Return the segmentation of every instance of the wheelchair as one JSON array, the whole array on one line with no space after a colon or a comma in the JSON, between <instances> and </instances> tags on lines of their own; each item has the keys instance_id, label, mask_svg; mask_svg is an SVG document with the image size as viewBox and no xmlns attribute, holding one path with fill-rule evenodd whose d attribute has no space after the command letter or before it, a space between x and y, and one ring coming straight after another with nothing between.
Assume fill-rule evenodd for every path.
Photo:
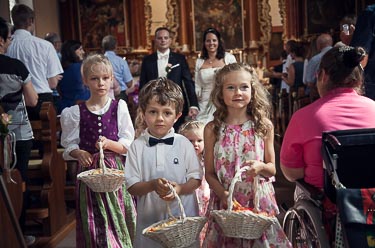
<instances>
[{"instance_id":1,"label":"wheelchair","mask_svg":"<svg viewBox=\"0 0 375 248\"><path fill-rule=\"evenodd\" d=\"M294 206L286 212L283 222L283 229L294 247L319 247L323 248L331 246L323 221L323 200L326 196L332 203L336 203L338 190L340 187L348 189L368 189L375 188L375 128L373 129L364 129L344 130L328 132L323 132L322 139L322 150L324 173L324 190L322 191L315 187L301 180L296 181L296 186L303 192L300 197L296 197ZM367 237L363 237L365 245L359 241L355 244L348 242L348 235L352 235L351 230L344 228L342 224L342 234L343 238L341 247L375 247L375 236ZM355 225L349 228L362 228L369 229L374 235L375 225ZM336 247L341 240L334 240ZM375 205L375 193L371 198ZM336 222L331 230L336 231ZM338 217L342 218L337 211ZM372 246L369 242L373 242Z\"/></svg>"}]
</instances>

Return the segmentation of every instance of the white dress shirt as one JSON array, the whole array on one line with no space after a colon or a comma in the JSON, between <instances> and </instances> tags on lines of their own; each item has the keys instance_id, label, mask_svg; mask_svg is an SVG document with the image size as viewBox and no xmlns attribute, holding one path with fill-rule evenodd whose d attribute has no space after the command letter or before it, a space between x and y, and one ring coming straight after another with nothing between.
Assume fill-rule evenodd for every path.
<instances>
[{"instance_id":1,"label":"white dress shirt","mask_svg":"<svg viewBox=\"0 0 375 248\"><path fill-rule=\"evenodd\" d=\"M144 182L159 178L165 178L170 181L180 184L186 183L190 178L201 180L203 172L193 146L187 138L179 134L174 133L173 127L168 134L162 139L174 137L173 145L169 145L162 143L157 144L154 146L149 146L148 142L150 135L147 131L133 142L128 152L125 169L126 186L129 188L139 182ZM137 215L135 247L162 247L157 243L147 238L142 235L142 230L150 225L167 218L168 216L166 201L162 200L156 192L153 191L145 195L136 196L137 202ZM196 193L180 196L183 205L185 210L186 216L198 216L198 205ZM170 207L171 211L174 216L180 216L180 212L177 201L170 201Z\"/></svg>"},{"instance_id":2,"label":"white dress shirt","mask_svg":"<svg viewBox=\"0 0 375 248\"><path fill-rule=\"evenodd\" d=\"M16 58L22 61L30 72L32 83L37 93L52 93L48 83L48 78L52 78L59 74L63 73L63 70L55 49L51 43L47 41L34 36L28 31L24 29L19 29L14 32L13 39L6 53L9 57Z\"/></svg>"},{"instance_id":3,"label":"white dress shirt","mask_svg":"<svg viewBox=\"0 0 375 248\"><path fill-rule=\"evenodd\" d=\"M158 69L158 76L161 77L166 77L167 75L166 68L168 64L169 57L170 51L170 49L169 49L164 53L159 52L161 51L157 51L158 61L157 59Z\"/></svg>"}]
</instances>

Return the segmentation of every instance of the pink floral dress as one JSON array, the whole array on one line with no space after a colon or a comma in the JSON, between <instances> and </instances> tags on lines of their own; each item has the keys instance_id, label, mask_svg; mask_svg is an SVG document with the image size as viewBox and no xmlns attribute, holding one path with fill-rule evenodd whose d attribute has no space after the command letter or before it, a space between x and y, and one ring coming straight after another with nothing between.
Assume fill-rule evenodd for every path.
<instances>
[{"instance_id":1,"label":"pink floral dress","mask_svg":"<svg viewBox=\"0 0 375 248\"><path fill-rule=\"evenodd\" d=\"M230 184L235 174L236 170L246 165L245 162L249 160L258 160L263 161L264 157L264 144L263 139L255 135L253 121L248 121L241 125L223 125L220 130L220 137L214 146L215 167L217 174L219 180L226 189L229 189ZM212 217L209 217L208 227L203 247L223 247L227 248L250 247L292 247L279 223L273 225L265 231L261 238L253 240L225 237L222 233L221 228L214 222ZM279 213L274 194L274 189L272 184L273 178L261 178L259 184L258 188L254 189L253 184L254 178L250 178L243 174L242 181L237 183L234 191L233 196L242 206L247 207L254 208L272 215L276 215ZM212 192L207 213L213 210L222 209L220 201L216 194ZM256 207L253 200L256 193L263 193Z\"/></svg>"}]
</instances>

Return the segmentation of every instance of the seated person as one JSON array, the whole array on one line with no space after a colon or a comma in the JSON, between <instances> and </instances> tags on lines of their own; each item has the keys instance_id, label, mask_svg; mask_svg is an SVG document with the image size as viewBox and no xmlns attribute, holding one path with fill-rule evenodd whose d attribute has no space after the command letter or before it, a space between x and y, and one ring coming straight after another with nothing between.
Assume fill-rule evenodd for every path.
<instances>
[{"instance_id":1,"label":"seated person","mask_svg":"<svg viewBox=\"0 0 375 248\"><path fill-rule=\"evenodd\" d=\"M322 58L318 71L317 86L320 97L321 98L294 113L285 133L281 149L280 158L281 169L285 177L290 181L294 181L302 178L308 183L320 189L323 189L323 159L321 154L322 134L323 131L330 131L350 129L371 128L375 128L375 102L367 97L361 95L361 91L363 84L363 69L360 63L366 55L364 49L345 46L343 47L335 47L329 50ZM327 198L323 200L325 218L327 212L335 213L335 207ZM300 190L296 188L296 196Z\"/></svg>"}]
</instances>

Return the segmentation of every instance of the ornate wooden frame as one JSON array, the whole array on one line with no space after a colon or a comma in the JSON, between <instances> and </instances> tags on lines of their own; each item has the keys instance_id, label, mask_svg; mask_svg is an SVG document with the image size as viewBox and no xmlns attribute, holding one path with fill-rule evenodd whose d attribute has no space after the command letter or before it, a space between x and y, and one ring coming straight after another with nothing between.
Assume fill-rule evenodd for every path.
<instances>
[{"instance_id":1,"label":"ornate wooden frame","mask_svg":"<svg viewBox=\"0 0 375 248\"><path fill-rule=\"evenodd\" d=\"M216 3L219 7L228 4L228 0L207 0L207 4L204 4L205 8L199 9L199 4L196 4L196 0L192 0L192 13L193 25L194 43L194 47L195 51L200 51L202 44L201 37L204 30L217 24L221 21L223 25L214 27L222 34L222 39L226 42L225 45L226 49L243 49L245 46L244 23L244 4L243 0L234 0L230 3L233 10L236 14L222 20L220 18L225 17L222 12L218 13L221 11L225 11L227 14L230 10L226 8L213 8L209 10L207 7L209 6L213 7ZM241 18L240 22L236 21L236 16ZM228 28L228 24L233 24L233 28ZM204 12L206 13L203 15L195 13ZM210 20L215 20L215 22L211 22Z\"/></svg>"},{"instance_id":2,"label":"ornate wooden frame","mask_svg":"<svg viewBox=\"0 0 375 248\"><path fill-rule=\"evenodd\" d=\"M118 48L123 49L129 47L129 25L126 7L126 0L103 0L91 1L79 0L77 3L79 27L79 36L85 50L89 51L94 50L96 51L101 50L101 42L103 37L109 34L113 35L117 38Z\"/></svg>"},{"instance_id":3,"label":"ornate wooden frame","mask_svg":"<svg viewBox=\"0 0 375 248\"><path fill-rule=\"evenodd\" d=\"M174 44L177 39L178 35L179 22L180 18L180 14L178 6L178 1L176 0L167 0L167 10L166 14L167 22L166 27L170 29L173 34L172 39L172 44ZM152 49L152 39L155 35L151 33L152 15L152 10L151 5L149 0L145 0L145 8L146 30L146 42L147 46L146 49Z\"/></svg>"}]
</instances>

